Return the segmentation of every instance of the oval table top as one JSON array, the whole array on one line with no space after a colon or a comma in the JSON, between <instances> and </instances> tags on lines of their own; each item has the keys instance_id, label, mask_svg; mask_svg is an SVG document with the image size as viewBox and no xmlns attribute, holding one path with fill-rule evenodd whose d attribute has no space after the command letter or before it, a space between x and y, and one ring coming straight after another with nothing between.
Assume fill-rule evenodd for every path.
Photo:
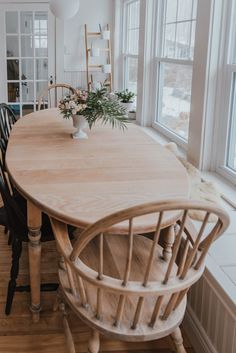
<instances>
[{"instance_id":1,"label":"oval table top","mask_svg":"<svg viewBox=\"0 0 236 353\"><path fill-rule=\"evenodd\" d=\"M57 109L50 109L29 114L21 119L14 125L9 141L6 158L7 167L14 184L21 193L41 210L54 217L79 227L84 227L107 215L122 209L144 203L161 200L181 198L189 198L189 181L185 169L173 154L156 142L140 127L131 123L125 131L98 124L88 132L89 138L85 140L73 140L70 135L74 130L71 120L67 120L62 117ZM154 221L149 216L138 220L139 232L148 232L153 230ZM172 219L168 219L165 223L170 223Z\"/></svg>"}]
</instances>

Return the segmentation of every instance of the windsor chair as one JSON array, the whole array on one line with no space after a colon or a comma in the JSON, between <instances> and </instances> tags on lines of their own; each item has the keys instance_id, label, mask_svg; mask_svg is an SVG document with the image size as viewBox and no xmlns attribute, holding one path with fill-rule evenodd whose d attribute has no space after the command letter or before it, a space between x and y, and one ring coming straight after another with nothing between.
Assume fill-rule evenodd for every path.
<instances>
[{"instance_id":1,"label":"windsor chair","mask_svg":"<svg viewBox=\"0 0 236 353\"><path fill-rule=\"evenodd\" d=\"M69 85L67 84L53 84L51 85L50 85L43 91L38 99L38 110L46 109L49 108L53 108L57 107L58 104L61 98L62 98L66 95L75 93L75 89Z\"/></svg>"},{"instance_id":2,"label":"windsor chair","mask_svg":"<svg viewBox=\"0 0 236 353\"><path fill-rule=\"evenodd\" d=\"M55 219L50 219L61 257L59 265L59 278L61 294L72 309L92 330L92 335L88 344L88 352L95 353L99 351L99 335L102 334L113 339L128 341L145 341L158 339L170 335L176 348L176 353L186 353L183 343L181 332L179 327L183 319L185 313L188 289L201 277L205 267L205 257L212 242L224 232L229 222L227 214L221 209L206 203L184 200L168 201L145 204L120 211L104 218L85 229L73 245L70 241L65 224ZM175 225L175 237L171 255L168 259L163 258L163 248L158 244L164 217L173 212L179 211L179 217ZM151 239L139 234L137 230L138 218L150 216L156 216L156 226ZM68 350L71 353L75 352L72 336L69 327L63 302L59 301L55 307L59 306L62 312ZM203 212L204 220L195 225L191 224L188 214L192 210L199 210ZM121 229L121 224L127 228L127 234L118 234L115 229ZM216 216L215 223L207 223L211 214Z\"/></svg>"},{"instance_id":3,"label":"windsor chair","mask_svg":"<svg viewBox=\"0 0 236 353\"><path fill-rule=\"evenodd\" d=\"M9 137L13 126L17 120L17 119L13 111L10 106L4 103L1 103L0 106L0 150L1 154L0 159L1 159L2 167L4 170L4 179L5 183L10 183L10 182L6 177L6 172L5 159L8 142ZM4 233L6 234L8 233L7 222L6 213L4 207L0 207L0 224L5 227L4 228ZM9 233L9 240L8 242L10 245L11 241L11 237Z\"/></svg>"},{"instance_id":4,"label":"windsor chair","mask_svg":"<svg viewBox=\"0 0 236 353\"><path fill-rule=\"evenodd\" d=\"M7 147L8 141L12 127L15 123L17 120L15 115L12 109L6 104L1 102L0 107L0 133L1 149L3 156L2 155L4 164L5 162L5 155Z\"/></svg>"}]
</instances>

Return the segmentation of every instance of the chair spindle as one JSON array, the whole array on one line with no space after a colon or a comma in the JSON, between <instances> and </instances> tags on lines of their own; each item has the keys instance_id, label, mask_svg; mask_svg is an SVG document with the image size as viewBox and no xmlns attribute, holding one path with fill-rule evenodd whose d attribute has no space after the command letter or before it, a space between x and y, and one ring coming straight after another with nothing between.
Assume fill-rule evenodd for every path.
<instances>
[{"instance_id":1,"label":"chair spindle","mask_svg":"<svg viewBox=\"0 0 236 353\"><path fill-rule=\"evenodd\" d=\"M187 258L185 266L182 273L180 277L180 279L184 279L188 271L191 266L197 252L198 247L200 243L201 239L202 236L209 218L210 214L209 212L206 212L203 223L202 224L199 232L195 241L192 249L190 252L188 257Z\"/></svg>"},{"instance_id":2,"label":"chair spindle","mask_svg":"<svg viewBox=\"0 0 236 353\"><path fill-rule=\"evenodd\" d=\"M171 258L169 262L166 274L164 279L163 284L165 284L168 282L174 263L176 260L179 249L181 243L181 239L185 224L188 212L188 210L185 210L184 213L179 231L176 237L176 239L174 243L174 246Z\"/></svg>"},{"instance_id":3,"label":"chair spindle","mask_svg":"<svg viewBox=\"0 0 236 353\"><path fill-rule=\"evenodd\" d=\"M161 224L163 216L163 212L160 212L157 224L156 229L153 240L153 242L150 254L148 261L147 268L145 274L143 285L144 286L146 287L148 283L149 278L152 267L153 262L155 253L155 249L157 244L159 240L160 234Z\"/></svg>"},{"instance_id":4,"label":"chair spindle","mask_svg":"<svg viewBox=\"0 0 236 353\"><path fill-rule=\"evenodd\" d=\"M129 276L130 276L132 260L133 248L133 218L129 219L129 242L128 255L126 268L125 273L124 280L122 284L124 286L126 286L129 280Z\"/></svg>"}]
</instances>

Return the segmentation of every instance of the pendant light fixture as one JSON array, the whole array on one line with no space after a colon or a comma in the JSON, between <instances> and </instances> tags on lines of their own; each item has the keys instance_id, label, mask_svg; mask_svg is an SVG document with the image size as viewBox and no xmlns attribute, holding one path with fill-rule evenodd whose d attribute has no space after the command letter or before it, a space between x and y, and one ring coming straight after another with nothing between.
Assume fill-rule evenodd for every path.
<instances>
[{"instance_id":1,"label":"pendant light fixture","mask_svg":"<svg viewBox=\"0 0 236 353\"><path fill-rule=\"evenodd\" d=\"M71 18L76 15L79 9L80 4L79 0L50 0L50 2L49 6L51 11L55 16L56 17L63 20L67 20Z\"/></svg>"}]
</instances>

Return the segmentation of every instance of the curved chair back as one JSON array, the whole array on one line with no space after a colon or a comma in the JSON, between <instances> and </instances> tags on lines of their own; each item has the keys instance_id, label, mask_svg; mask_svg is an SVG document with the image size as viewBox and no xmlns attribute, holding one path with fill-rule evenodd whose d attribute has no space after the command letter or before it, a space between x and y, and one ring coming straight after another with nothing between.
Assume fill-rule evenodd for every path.
<instances>
[{"instance_id":1,"label":"curved chair back","mask_svg":"<svg viewBox=\"0 0 236 353\"><path fill-rule=\"evenodd\" d=\"M65 224L52 218L51 221L59 250L63 258L59 273L62 288L66 297L82 319L96 329L106 333L112 332L113 337L121 336L125 340L143 340L159 338L163 332L171 333L175 325L176 328L183 319L186 303L186 294L193 283L197 281L204 271L206 254L213 241L222 234L227 227L229 222L228 216L222 209L206 203L184 200L175 200L163 202L155 202L126 209L106 217L87 228L72 245L67 234ZM179 215L175 225L175 236L170 259L166 262L162 256L163 249L159 244L164 217L174 212ZM139 234L136 226L140 217L150 217L150 215L156 218L156 225L151 239ZM188 216L190 210L200 210L204 215L204 220L193 225ZM127 225L127 234L117 234L115 230L121 223ZM214 223L208 223L210 215L214 215Z\"/></svg>"},{"instance_id":2,"label":"curved chair back","mask_svg":"<svg viewBox=\"0 0 236 353\"><path fill-rule=\"evenodd\" d=\"M38 110L40 110L50 108L57 107L60 100L62 98L66 95L75 93L75 89L69 85L67 84L53 84L43 91L38 99Z\"/></svg>"},{"instance_id":3,"label":"curved chair back","mask_svg":"<svg viewBox=\"0 0 236 353\"><path fill-rule=\"evenodd\" d=\"M7 104L1 102L0 107L0 146L4 160L5 163L5 155L9 137L10 136L10 132L13 126L17 120L13 111Z\"/></svg>"},{"instance_id":4,"label":"curved chair back","mask_svg":"<svg viewBox=\"0 0 236 353\"><path fill-rule=\"evenodd\" d=\"M24 214L13 197L12 196L7 182L5 177L4 176L4 171L2 165L0 161L1 166L0 185L0 194L3 201L4 207L7 217L7 221L9 230L23 237L27 232L27 220Z\"/></svg>"}]
</instances>

